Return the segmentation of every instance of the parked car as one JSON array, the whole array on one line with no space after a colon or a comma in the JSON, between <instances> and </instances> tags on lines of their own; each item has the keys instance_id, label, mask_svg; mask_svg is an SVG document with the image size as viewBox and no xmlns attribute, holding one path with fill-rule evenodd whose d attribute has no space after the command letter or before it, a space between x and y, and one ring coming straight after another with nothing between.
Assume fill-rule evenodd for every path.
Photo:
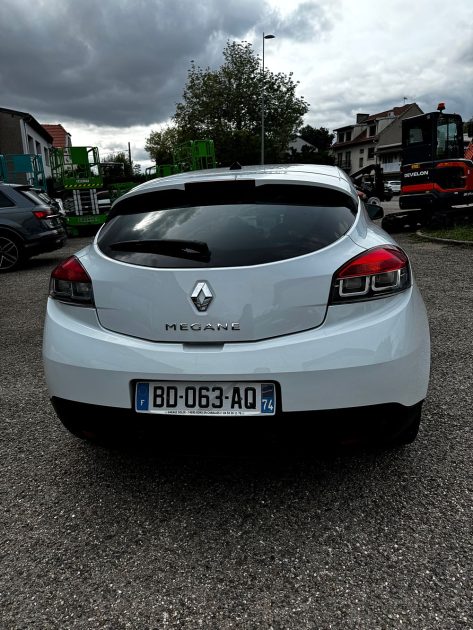
<instances>
[{"instance_id":1,"label":"parked car","mask_svg":"<svg viewBox=\"0 0 473 630\"><path fill-rule=\"evenodd\" d=\"M125 426L129 432L150 424L161 426L189 421L194 428L215 419L242 432L250 419L256 427L283 422L287 435L295 418L304 418L314 428L344 417L353 428L371 419L374 433L398 444L411 442L417 434L429 378L430 348L427 315L406 254L389 235L373 224L350 179L335 166L288 165L190 172L146 182L118 199L93 243L58 265L52 272L44 335L44 366L52 403L63 425L82 438L103 438Z\"/></svg>"},{"instance_id":2,"label":"parked car","mask_svg":"<svg viewBox=\"0 0 473 630\"><path fill-rule=\"evenodd\" d=\"M67 240L66 234L57 203L46 194L28 185L0 183L0 272L12 271L17 268L29 257L61 248Z\"/></svg>"},{"instance_id":3,"label":"parked car","mask_svg":"<svg viewBox=\"0 0 473 630\"><path fill-rule=\"evenodd\" d=\"M400 194L401 190L401 182L398 180L394 180L390 181L387 181L386 184L390 187L393 192L393 194Z\"/></svg>"}]
</instances>

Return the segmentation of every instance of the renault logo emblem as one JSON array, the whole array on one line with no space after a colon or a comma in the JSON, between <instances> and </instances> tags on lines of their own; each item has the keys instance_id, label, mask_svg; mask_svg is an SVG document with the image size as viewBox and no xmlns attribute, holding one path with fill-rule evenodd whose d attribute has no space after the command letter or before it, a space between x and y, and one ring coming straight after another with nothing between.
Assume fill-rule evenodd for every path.
<instances>
[{"instance_id":1,"label":"renault logo emblem","mask_svg":"<svg viewBox=\"0 0 473 630\"><path fill-rule=\"evenodd\" d=\"M203 282L198 282L195 287L191 295L192 301L199 312L202 312L206 311L213 298L213 295L207 283Z\"/></svg>"}]
</instances>

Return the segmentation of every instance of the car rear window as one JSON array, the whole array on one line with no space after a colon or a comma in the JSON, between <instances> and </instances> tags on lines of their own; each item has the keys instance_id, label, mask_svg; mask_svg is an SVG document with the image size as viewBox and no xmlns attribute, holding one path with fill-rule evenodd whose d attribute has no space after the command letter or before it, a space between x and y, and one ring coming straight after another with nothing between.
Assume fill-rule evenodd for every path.
<instances>
[{"instance_id":1,"label":"car rear window","mask_svg":"<svg viewBox=\"0 0 473 630\"><path fill-rule=\"evenodd\" d=\"M36 205L51 205L51 200L47 194L40 191L29 188L17 188L17 191L31 203L31 201Z\"/></svg>"},{"instance_id":2,"label":"car rear window","mask_svg":"<svg viewBox=\"0 0 473 630\"><path fill-rule=\"evenodd\" d=\"M255 186L254 181L186 185L184 190L157 191L127 198L116 203L108 221L99 235L98 246L104 254L114 259L133 264L161 268L250 266L288 259L314 252L336 241L348 231L355 220L357 206L353 198L343 192L321 187L300 185L269 185Z\"/></svg>"}]
</instances>

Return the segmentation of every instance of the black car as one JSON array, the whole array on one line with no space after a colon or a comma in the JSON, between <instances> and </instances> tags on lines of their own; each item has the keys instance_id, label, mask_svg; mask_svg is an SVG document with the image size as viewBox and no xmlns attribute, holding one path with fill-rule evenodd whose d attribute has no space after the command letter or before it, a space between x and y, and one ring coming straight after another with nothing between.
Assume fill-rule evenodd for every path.
<instances>
[{"instance_id":1,"label":"black car","mask_svg":"<svg viewBox=\"0 0 473 630\"><path fill-rule=\"evenodd\" d=\"M67 237L59 211L58 204L46 194L28 185L0 183L0 272L11 271L19 266L27 259L35 255L59 249L65 244Z\"/></svg>"}]
</instances>

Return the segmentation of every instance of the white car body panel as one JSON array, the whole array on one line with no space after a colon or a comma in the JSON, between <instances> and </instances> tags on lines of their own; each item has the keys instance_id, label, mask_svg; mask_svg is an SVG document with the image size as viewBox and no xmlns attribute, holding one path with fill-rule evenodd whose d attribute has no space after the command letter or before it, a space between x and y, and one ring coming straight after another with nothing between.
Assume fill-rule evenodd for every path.
<instances>
[{"instance_id":1,"label":"white car body panel","mask_svg":"<svg viewBox=\"0 0 473 630\"><path fill-rule=\"evenodd\" d=\"M364 250L346 236L335 243L312 254L292 259L249 267L209 269L154 269L107 259L95 246L93 252L87 251L79 258L94 280L94 295L99 321L104 328L148 340L174 342L217 342L254 341L315 328L324 321L333 274L340 265L340 251L346 252L350 259ZM191 300L192 291L199 281L206 281L215 297L206 312L197 312ZM179 322L190 325L194 323L206 324L229 323L230 330L179 330ZM176 330L165 328L174 323L178 324ZM238 330L231 330L231 323L238 323Z\"/></svg>"},{"instance_id":2,"label":"white car body panel","mask_svg":"<svg viewBox=\"0 0 473 630\"><path fill-rule=\"evenodd\" d=\"M330 306L323 326L313 330L259 342L198 345L170 343L154 343L107 331L101 327L94 309L78 308L49 299L44 341L44 354L46 378L52 396L99 405L130 408L132 404L132 390L130 383L135 380L200 380L204 381L241 380L276 381L281 387L282 407L283 411L302 411L362 406L392 402L410 406L425 398L427 390L430 360L425 308L416 287L404 293L382 300L356 304Z\"/></svg>"}]
</instances>

